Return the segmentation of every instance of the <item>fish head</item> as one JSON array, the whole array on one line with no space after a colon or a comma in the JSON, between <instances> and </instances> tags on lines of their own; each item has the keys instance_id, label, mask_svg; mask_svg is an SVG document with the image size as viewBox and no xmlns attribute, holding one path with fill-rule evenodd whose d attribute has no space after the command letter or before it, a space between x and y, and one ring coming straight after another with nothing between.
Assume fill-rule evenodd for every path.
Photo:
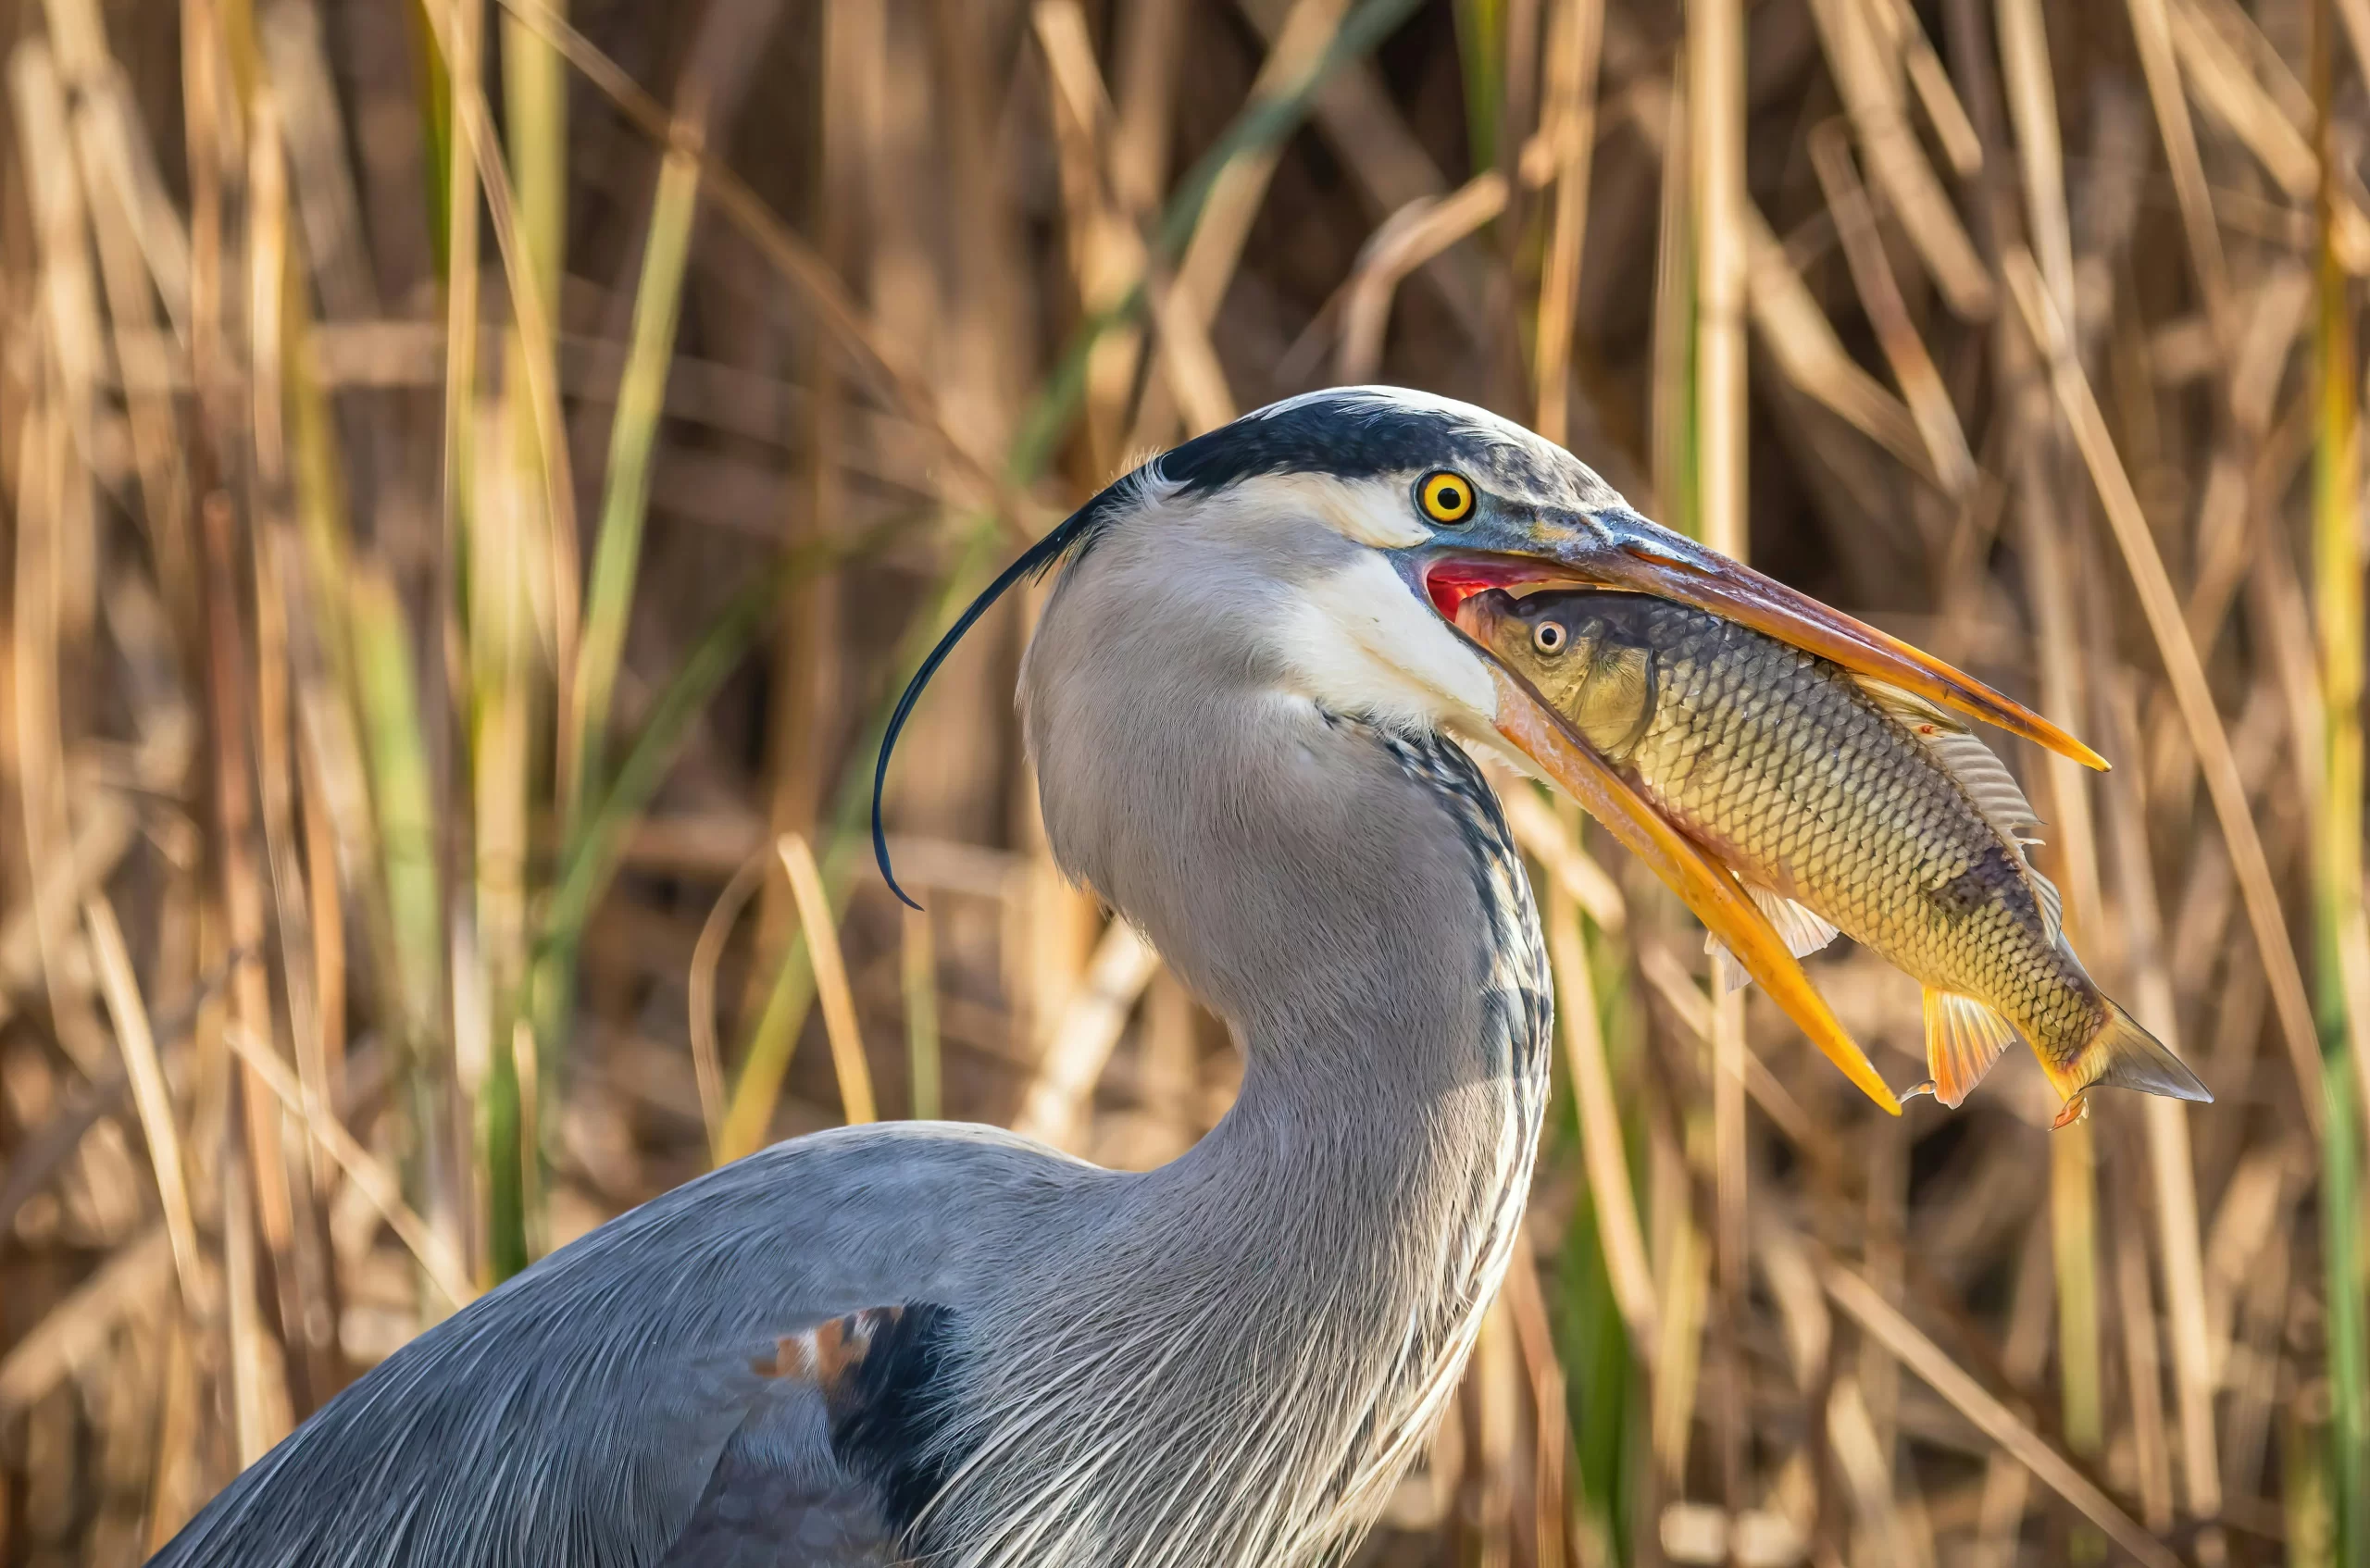
<instances>
[{"instance_id":1,"label":"fish head","mask_svg":"<svg viewBox=\"0 0 2370 1568\"><path fill-rule=\"evenodd\" d=\"M1523 677L1549 704L1611 762L1625 763L1652 719L1655 694L1653 655L1636 628L1639 613L1648 603L1640 595L1590 591L1545 591L1518 596L1496 589L1467 598L1458 608L1458 625L1497 660Z\"/></svg>"},{"instance_id":2,"label":"fish head","mask_svg":"<svg viewBox=\"0 0 2370 1568\"><path fill-rule=\"evenodd\" d=\"M1457 608L1457 624L1494 657L1525 677L1551 704L1569 716L1587 680L1609 629L1597 594L1549 591L1516 595L1503 590L1490 590L1465 599Z\"/></svg>"}]
</instances>

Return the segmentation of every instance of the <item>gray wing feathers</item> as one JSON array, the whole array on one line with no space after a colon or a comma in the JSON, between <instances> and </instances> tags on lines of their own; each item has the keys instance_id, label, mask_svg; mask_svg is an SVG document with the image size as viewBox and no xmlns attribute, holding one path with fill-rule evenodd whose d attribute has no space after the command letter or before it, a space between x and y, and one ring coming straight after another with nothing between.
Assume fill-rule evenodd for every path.
<instances>
[{"instance_id":1,"label":"gray wing feathers","mask_svg":"<svg viewBox=\"0 0 2370 1568\"><path fill-rule=\"evenodd\" d=\"M1011 1138L906 1123L817 1135L764 1151L662 1196L553 1255L383 1362L234 1481L154 1559L154 1568L641 1568L694 1549L694 1521L716 1550L735 1511L764 1495L807 1500L800 1526L862 1540L862 1500L832 1490L828 1434L816 1414L808 1451L785 1447L802 1427L778 1425L792 1369L759 1365L804 1330L866 1308L918 1299L959 1308L1019 1235L1031 1234L1042 1201L1104 1175Z\"/></svg>"},{"instance_id":2,"label":"gray wing feathers","mask_svg":"<svg viewBox=\"0 0 2370 1568\"><path fill-rule=\"evenodd\" d=\"M808 1396L785 1411L756 1415L729 1440L691 1517L659 1562L659 1568L886 1568L896 1561L893 1530L883 1512L876 1487L843 1465L831 1450L821 1400Z\"/></svg>"}]
</instances>

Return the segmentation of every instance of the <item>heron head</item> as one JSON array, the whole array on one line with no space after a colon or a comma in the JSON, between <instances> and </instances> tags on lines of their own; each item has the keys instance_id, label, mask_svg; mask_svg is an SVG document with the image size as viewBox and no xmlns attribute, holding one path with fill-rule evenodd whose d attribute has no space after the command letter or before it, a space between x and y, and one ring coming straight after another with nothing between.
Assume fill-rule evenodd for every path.
<instances>
[{"instance_id":1,"label":"heron head","mask_svg":"<svg viewBox=\"0 0 2370 1568\"><path fill-rule=\"evenodd\" d=\"M1453 628L1465 601L1481 591L1579 586L1645 592L1705 609L2100 767L2103 761L2059 728L1942 662L1645 517L1569 451L1473 404L1391 387L1332 388L1274 404L1189 442L1156 462L1159 478L1184 498L1240 496L1246 508L1277 518L1304 516L1373 552L1416 603ZM1392 596L1377 591L1372 602L1341 606L1353 630L1381 616L1396 633L1372 649L1380 667L1434 641ZM1505 674L1476 646L1466 656L1494 690ZM1499 731L1506 697L1479 707Z\"/></svg>"},{"instance_id":2,"label":"heron head","mask_svg":"<svg viewBox=\"0 0 2370 1568\"><path fill-rule=\"evenodd\" d=\"M1487 591L1581 586L1649 593L1694 605L2101 766L2096 755L2045 720L1940 661L1642 516L1597 474L1563 448L1477 406L1400 388L1351 386L1305 394L1249 414L1154 458L1101 493L1025 554L957 624L942 652L1012 580L1067 557L1075 579L1126 580L1138 604L1166 613L1190 604L1209 641L1223 641L1277 682L1333 713L1454 734L1562 787L1656 867L1760 978L1764 960L1801 979L1799 968L1744 897L1524 680L1458 626L1465 602Z\"/></svg>"}]
</instances>

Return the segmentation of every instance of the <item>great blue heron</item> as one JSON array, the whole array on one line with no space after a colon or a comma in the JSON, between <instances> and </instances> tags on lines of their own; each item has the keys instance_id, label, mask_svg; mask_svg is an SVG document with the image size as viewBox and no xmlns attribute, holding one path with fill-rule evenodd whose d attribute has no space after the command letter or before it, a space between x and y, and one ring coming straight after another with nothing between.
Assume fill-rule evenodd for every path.
<instances>
[{"instance_id":1,"label":"great blue heron","mask_svg":"<svg viewBox=\"0 0 2370 1568\"><path fill-rule=\"evenodd\" d=\"M833 1130L782 1143L683 1186L561 1250L391 1356L232 1483L158 1557L160 1564L730 1564L1291 1565L1338 1562L1356 1542L1450 1396L1516 1239L1548 1088L1550 989L1524 871L1469 745L1559 780L1651 859L1839 1062L1866 1069L1763 919L1528 691L1453 627L1459 597L1489 586L1587 582L1695 603L2064 750L2079 744L1954 671L1646 520L1570 454L1476 407L1403 391L1360 387L1282 402L1188 442L1107 488L1025 555L949 636L1023 572L1066 562L1023 667L1020 696L1049 842L1062 865L1141 929L1248 1053L1239 1101L1196 1148L1154 1172L1111 1173L989 1127L905 1123Z\"/></svg>"}]
</instances>

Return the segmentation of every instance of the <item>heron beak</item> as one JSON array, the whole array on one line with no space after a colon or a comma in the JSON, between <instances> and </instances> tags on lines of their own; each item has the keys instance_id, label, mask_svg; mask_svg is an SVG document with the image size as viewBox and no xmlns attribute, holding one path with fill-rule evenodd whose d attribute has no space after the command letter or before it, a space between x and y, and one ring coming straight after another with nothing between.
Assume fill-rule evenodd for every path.
<instances>
[{"instance_id":1,"label":"heron beak","mask_svg":"<svg viewBox=\"0 0 2370 1568\"><path fill-rule=\"evenodd\" d=\"M2098 753L2058 726L1946 663L1626 509L1588 515L1540 513L1478 529L1473 542L1490 554L1444 557L1429 565L1426 587L1442 614L1453 621L1462 598L1481 588L1516 584L1584 586L1628 590L1690 604L2027 740L2093 769L2109 766Z\"/></svg>"},{"instance_id":2,"label":"heron beak","mask_svg":"<svg viewBox=\"0 0 2370 1568\"><path fill-rule=\"evenodd\" d=\"M1901 1114L1901 1104L1865 1053L1841 1026L1777 931L1728 870L1674 826L1553 708L1524 678L1505 667L1466 632L1483 658L1495 688L1497 731L1652 868L1840 1071L1888 1114Z\"/></svg>"}]
</instances>

